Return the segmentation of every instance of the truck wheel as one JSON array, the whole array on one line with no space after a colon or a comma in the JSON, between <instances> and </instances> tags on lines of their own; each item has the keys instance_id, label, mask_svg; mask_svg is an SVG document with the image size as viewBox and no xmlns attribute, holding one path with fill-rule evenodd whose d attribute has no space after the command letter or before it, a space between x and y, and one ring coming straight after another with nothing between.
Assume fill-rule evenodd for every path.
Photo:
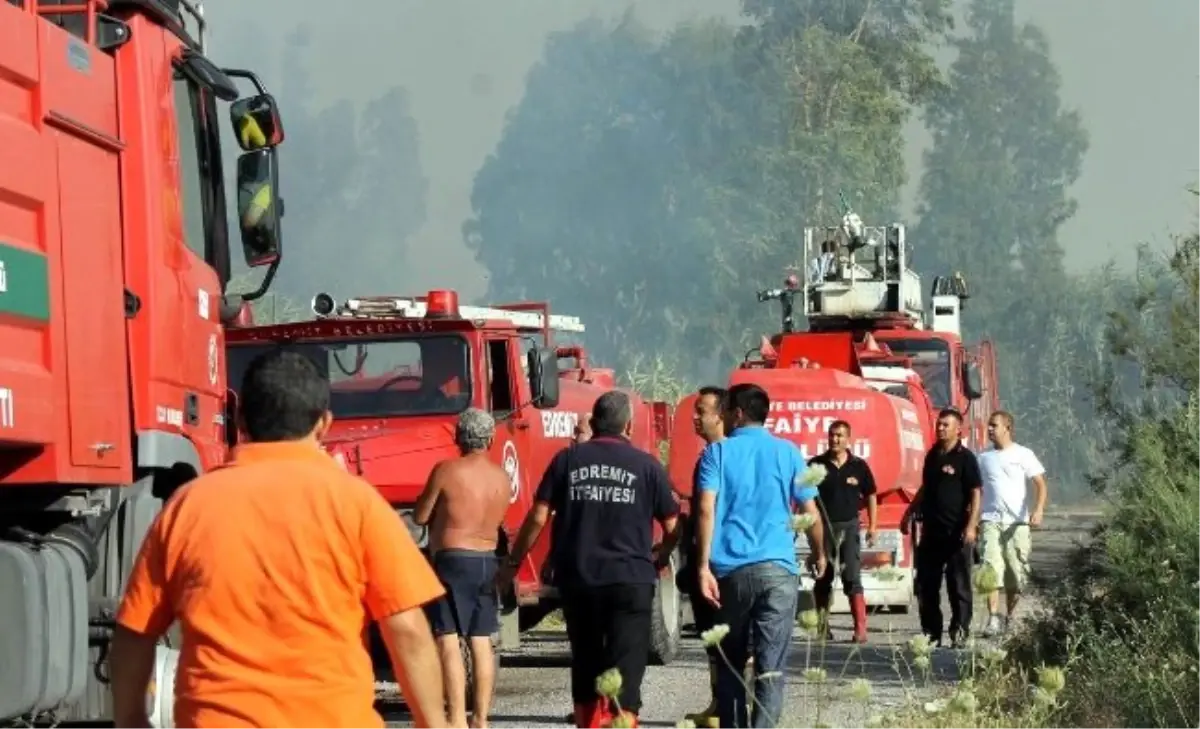
<instances>
[{"instance_id":1,"label":"truck wheel","mask_svg":"<svg viewBox=\"0 0 1200 729\"><path fill-rule=\"evenodd\" d=\"M676 578L679 565L679 553L677 551L671 555L669 566L659 578L653 599L649 663L653 665L668 665L674 658L680 649L683 619L682 601Z\"/></svg>"}]
</instances>

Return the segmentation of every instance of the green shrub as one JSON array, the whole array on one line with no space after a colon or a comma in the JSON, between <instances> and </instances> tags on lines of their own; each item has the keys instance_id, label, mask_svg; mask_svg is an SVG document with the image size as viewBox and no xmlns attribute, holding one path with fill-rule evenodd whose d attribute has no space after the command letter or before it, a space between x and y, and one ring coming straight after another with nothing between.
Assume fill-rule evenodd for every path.
<instances>
[{"instance_id":1,"label":"green shrub","mask_svg":"<svg viewBox=\"0 0 1200 729\"><path fill-rule=\"evenodd\" d=\"M1038 616L1009 645L1015 658L1027 666L1044 662L1066 666L1071 674L1056 721L1065 726L1199 726L1200 714L1196 699L1200 676L1200 633L1198 529L1200 522L1200 403L1197 392L1200 364L1197 285L1200 252L1196 234L1182 240L1168 261L1139 265L1139 289L1127 310L1110 315L1108 340L1113 357L1111 369L1099 390L1101 408L1113 430L1113 458L1095 478L1095 487L1110 504L1089 545L1073 555L1071 568Z\"/></svg>"}]
</instances>

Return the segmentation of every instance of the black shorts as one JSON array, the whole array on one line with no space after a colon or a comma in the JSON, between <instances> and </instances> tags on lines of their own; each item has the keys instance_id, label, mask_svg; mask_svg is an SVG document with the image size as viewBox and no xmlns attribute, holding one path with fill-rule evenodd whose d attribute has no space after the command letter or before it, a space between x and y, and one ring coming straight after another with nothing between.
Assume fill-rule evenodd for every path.
<instances>
[{"instance_id":1,"label":"black shorts","mask_svg":"<svg viewBox=\"0 0 1200 729\"><path fill-rule=\"evenodd\" d=\"M490 636L499 630L498 596L494 582L498 566L498 559L493 552L452 549L437 552L433 559L433 567L447 594L425 607L434 635L439 636L456 634L465 637L481 637Z\"/></svg>"}]
</instances>

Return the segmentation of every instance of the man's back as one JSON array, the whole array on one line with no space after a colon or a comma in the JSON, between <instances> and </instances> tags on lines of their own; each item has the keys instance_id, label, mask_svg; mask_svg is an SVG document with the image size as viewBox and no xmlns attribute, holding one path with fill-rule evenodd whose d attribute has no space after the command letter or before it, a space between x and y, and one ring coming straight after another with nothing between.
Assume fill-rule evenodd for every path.
<instances>
[{"instance_id":1,"label":"man's back","mask_svg":"<svg viewBox=\"0 0 1200 729\"><path fill-rule=\"evenodd\" d=\"M654 584L658 578L651 559L653 521L674 515L678 509L665 472L657 459L621 438L613 436L593 436L591 440L563 449L552 461L537 492L537 499L552 505L555 513L551 528L556 579L594 587L621 584Z\"/></svg>"},{"instance_id":2,"label":"man's back","mask_svg":"<svg viewBox=\"0 0 1200 729\"><path fill-rule=\"evenodd\" d=\"M794 443L775 437L760 426L743 426L722 441L708 446L701 457L699 483L704 490L716 490L715 528L710 560L714 572L718 577L740 567L761 562L776 562L798 574L791 521L794 502L815 495L815 489L800 490L797 480L806 468L802 455Z\"/></svg>"},{"instance_id":3,"label":"man's back","mask_svg":"<svg viewBox=\"0 0 1200 729\"><path fill-rule=\"evenodd\" d=\"M430 524L430 544L435 549L462 549L478 551L489 551L495 548L500 528L509 505L510 493L510 479L504 470L489 460L486 452L478 452L439 464L433 476L440 494Z\"/></svg>"},{"instance_id":4,"label":"man's back","mask_svg":"<svg viewBox=\"0 0 1200 729\"><path fill-rule=\"evenodd\" d=\"M175 494L152 530L134 572L119 621L133 631L157 630L176 617L184 630L177 686L176 718L183 726L383 726L373 707L373 668L363 640L367 622L413 608L444 592L394 512L370 485L340 470L329 457L312 446L292 443L261 443L240 447L233 464L204 476Z\"/></svg>"}]
</instances>

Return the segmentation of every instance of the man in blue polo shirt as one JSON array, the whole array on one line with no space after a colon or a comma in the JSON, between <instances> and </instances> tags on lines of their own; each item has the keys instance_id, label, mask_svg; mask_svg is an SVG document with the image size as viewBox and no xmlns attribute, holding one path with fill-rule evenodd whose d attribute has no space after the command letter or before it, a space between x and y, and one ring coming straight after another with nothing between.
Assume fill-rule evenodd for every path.
<instances>
[{"instance_id":1,"label":"man in blue polo shirt","mask_svg":"<svg viewBox=\"0 0 1200 729\"><path fill-rule=\"evenodd\" d=\"M729 631L722 641L722 650L734 667L746 663L752 629L754 636L753 656L756 674L763 677L755 682L751 727L779 726L783 707L785 671L796 611L799 569L795 553L792 517L798 506L813 519L807 535L811 546L810 567L820 576L826 567L820 514L816 502L817 488L804 482L805 459L797 446L768 432L763 426L769 410L769 396L760 386L746 383L731 387L724 405L727 439L707 446L700 459L697 484L701 491L697 529L697 569L701 592L718 610L717 622L729 625ZM748 698L740 678L724 663L718 676L717 699L721 727L745 727Z\"/></svg>"}]
</instances>

